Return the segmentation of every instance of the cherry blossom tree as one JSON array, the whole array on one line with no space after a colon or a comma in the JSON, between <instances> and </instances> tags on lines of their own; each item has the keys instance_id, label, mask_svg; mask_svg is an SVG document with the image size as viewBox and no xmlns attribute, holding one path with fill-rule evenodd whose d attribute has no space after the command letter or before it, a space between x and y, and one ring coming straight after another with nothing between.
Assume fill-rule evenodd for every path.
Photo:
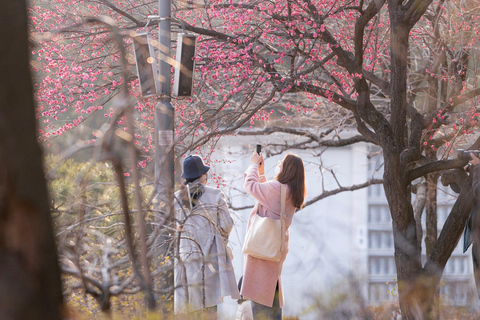
<instances>
[{"instance_id":1,"label":"cherry blossom tree","mask_svg":"<svg viewBox=\"0 0 480 320\"><path fill-rule=\"evenodd\" d=\"M188 30L211 37L222 48L215 56L209 51L208 57L221 66L229 66L222 61L238 54L247 62L239 64L234 74L241 74L244 69L253 68L242 78L254 85L259 82L266 83L262 87L268 100L269 89L281 95L299 91L307 97L322 97L351 112L359 133L365 138L382 148L385 161L384 186L393 221L395 251L402 316L407 319L432 317L432 300L446 262L459 238L473 201L469 181L462 181L463 189L438 238L435 199L437 173L464 165L461 159L447 160L455 144L476 125L478 89L475 84L477 67L471 56L478 34L475 2L454 3L441 1L433 4L429 1L314 1L282 2L215 3L210 10L197 10L191 24L183 26ZM427 262L423 266L421 260L421 243L417 237L415 216L411 204L410 183L421 176L426 176L430 192L427 205ZM219 75L213 72L209 64L207 68L214 79ZM235 46L237 50L227 51L228 46ZM462 30L469 31L457 35Z\"/></svg>"},{"instance_id":2,"label":"cherry blossom tree","mask_svg":"<svg viewBox=\"0 0 480 320\"><path fill-rule=\"evenodd\" d=\"M463 145L477 124L479 88L477 78L478 7L475 1L389 0L299 0L291 1L213 0L174 2L173 24L176 32L193 32L199 35L194 94L191 98L176 101L176 156L180 157L188 152L203 149L214 151L216 141L224 135L265 135L281 132L301 138L278 148L320 148L341 146L361 142L369 142L380 147L384 156L384 188L392 216L400 303L403 319L431 318L434 294L446 263L458 240L474 200L471 191L471 179L459 170L467 161L453 157L456 146ZM82 140L92 143L101 132L98 128L115 114L110 102L122 84L127 84L131 96L138 96L138 85L133 68L128 76L120 77L120 55L103 26L59 29L58 26L73 26L89 15L107 15L113 18L126 37L134 30L154 31L155 23L146 19L156 11L156 2L99 0L70 2L65 0L44 2L36 0L32 6L32 28L38 36L39 45L35 48L33 65L39 75L37 86L39 102L38 117L43 126L39 133L40 139L49 144L81 124L93 130L82 131ZM146 166L152 158L154 100L140 100L135 107L136 126L135 142L143 154L138 166ZM449 173L451 178L444 180L446 184L454 181L463 188L437 239L436 196L437 179L441 173ZM421 263L422 246L419 222L424 205L411 207L412 183L423 176L426 181L427 262ZM344 128L355 129L359 134L347 139L339 133ZM113 118L120 127L126 119Z\"/></svg>"}]
</instances>

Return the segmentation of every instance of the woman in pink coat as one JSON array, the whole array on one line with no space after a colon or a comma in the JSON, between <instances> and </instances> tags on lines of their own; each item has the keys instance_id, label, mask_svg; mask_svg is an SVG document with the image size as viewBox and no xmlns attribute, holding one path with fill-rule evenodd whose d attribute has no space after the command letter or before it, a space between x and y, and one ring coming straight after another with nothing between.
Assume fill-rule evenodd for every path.
<instances>
[{"instance_id":1,"label":"woman in pink coat","mask_svg":"<svg viewBox=\"0 0 480 320\"><path fill-rule=\"evenodd\" d=\"M288 252L288 245L289 237L288 228L291 223L296 209L302 209L306 193L304 165L302 159L296 155L288 154L278 165L276 169L276 175L273 180L266 181L264 173L264 162L262 156L254 152L251 158L252 165L244 172L244 189L257 200L257 204L251 212L247 226L247 231L258 208L258 214L263 217L267 216L274 219L280 219L281 211L281 184L285 185L287 193L285 210L286 216L286 223L285 250L282 259L278 262L266 261L246 255L245 259L243 281L241 292L243 298L253 301L253 309L254 319L263 319L282 320L282 308L284 304L283 293L280 275L284 261Z\"/></svg>"}]
</instances>

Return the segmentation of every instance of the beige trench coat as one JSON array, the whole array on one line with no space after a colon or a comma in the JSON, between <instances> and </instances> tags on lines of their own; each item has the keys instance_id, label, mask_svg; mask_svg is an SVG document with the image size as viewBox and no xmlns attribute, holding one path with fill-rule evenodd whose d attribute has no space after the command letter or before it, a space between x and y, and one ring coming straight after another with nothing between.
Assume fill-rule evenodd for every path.
<instances>
[{"instance_id":1,"label":"beige trench coat","mask_svg":"<svg viewBox=\"0 0 480 320\"><path fill-rule=\"evenodd\" d=\"M232 229L234 223L225 200L225 196L221 190L205 186L205 190L199 200L199 204L190 211L177 203L175 207L177 220L179 221L178 244L175 261L175 290L174 294L175 306L175 313L198 310L218 305L223 301L223 297L230 296L234 299L240 298L232 263L231 258L227 251L228 236ZM175 196L178 200L178 191Z\"/></svg>"}]
</instances>

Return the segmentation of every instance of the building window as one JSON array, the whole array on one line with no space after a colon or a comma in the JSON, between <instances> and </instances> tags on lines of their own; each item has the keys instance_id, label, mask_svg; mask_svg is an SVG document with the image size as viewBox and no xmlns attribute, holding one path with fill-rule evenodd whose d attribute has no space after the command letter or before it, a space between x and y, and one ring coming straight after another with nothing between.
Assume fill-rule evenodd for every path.
<instances>
[{"instance_id":1,"label":"building window","mask_svg":"<svg viewBox=\"0 0 480 320\"><path fill-rule=\"evenodd\" d=\"M393 233L390 231L386 231L370 230L369 233L369 248L372 249L388 249L393 248Z\"/></svg>"},{"instance_id":2,"label":"building window","mask_svg":"<svg viewBox=\"0 0 480 320\"><path fill-rule=\"evenodd\" d=\"M396 284L393 282L376 282L374 283L370 283L368 292L369 300L372 301L379 302L383 301L392 300L396 298L395 295L395 288Z\"/></svg>"},{"instance_id":3,"label":"building window","mask_svg":"<svg viewBox=\"0 0 480 320\"><path fill-rule=\"evenodd\" d=\"M386 223L390 224L391 222L391 217L388 205L382 205L384 204L380 205L369 205L368 216L368 222L371 223Z\"/></svg>"},{"instance_id":4,"label":"building window","mask_svg":"<svg viewBox=\"0 0 480 320\"><path fill-rule=\"evenodd\" d=\"M469 261L468 256L452 256L447 262L447 263L444 270L444 274L449 275L464 275L469 274Z\"/></svg>"},{"instance_id":5,"label":"building window","mask_svg":"<svg viewBox=\"0 0 480 320\"><path fill-rule=\"evenodd\" d=\"M387 275L392 277L392 279L396 276L396 271L394 259L392 256L372 256L369 260L369 271L370 275Z\"/></svg>"},{"instance_id":6,"label":"building window","mask_svg":"<svg viewBox=\"0 0 480 320\"><path fill-rule=\"evenodd\" d=\"M385 196L384 190L382 184L373 184L375 185L370 185L368 188L368 196L371 198L384 198Z\"/></svg>"},{"instance_id":7,"label":"building window","mask_svg":"<svg viewBox=\"0 0 480 320\"><path fill-rule=\"evenodd\" d=\"M444 285L440 287L440 293L445 299L458 304L463 304L467 302L468 296L467 294L468 290L468 283L464 281L460 282L455 282L451 281L453 282L448 282L444 284Z\"/></svg>"}]
</instances>

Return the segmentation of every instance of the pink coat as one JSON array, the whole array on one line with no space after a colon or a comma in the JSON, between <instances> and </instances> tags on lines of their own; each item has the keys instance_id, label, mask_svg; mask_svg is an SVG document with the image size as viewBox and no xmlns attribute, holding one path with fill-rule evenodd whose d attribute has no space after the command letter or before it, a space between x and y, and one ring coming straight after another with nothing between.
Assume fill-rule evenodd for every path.
<instances>
[{"instance_id":1,"label":"pink coat","mask_svg":"<svg viewBox=\"0 0 480 320\"><path fill-rule=\"evenodd\" d=\"M286 186L287 191L286 204L286 228L287 228L285 250L283 257L279 262L268 261L255 258L245 255L243 278L241 293L245 299L249 299L257 303L268 306L272 308L277 281L279 282L280 304L282 308L284 304L283 291L280 277L284 260L288 252L288 245L289 235L288 228L292 221L295 210L288 187ZM260 180L257 166L250 166L244 174L244 187L245 191L254 197L260 205L259 215L263 217L267 216L274 219L280 219L281 205L281 184L276 180L265 181L265 179ZM258 203L251 212L247 225L247 231L249 228L253 217L257 211Z\"/></svg>"}]
</instances>

